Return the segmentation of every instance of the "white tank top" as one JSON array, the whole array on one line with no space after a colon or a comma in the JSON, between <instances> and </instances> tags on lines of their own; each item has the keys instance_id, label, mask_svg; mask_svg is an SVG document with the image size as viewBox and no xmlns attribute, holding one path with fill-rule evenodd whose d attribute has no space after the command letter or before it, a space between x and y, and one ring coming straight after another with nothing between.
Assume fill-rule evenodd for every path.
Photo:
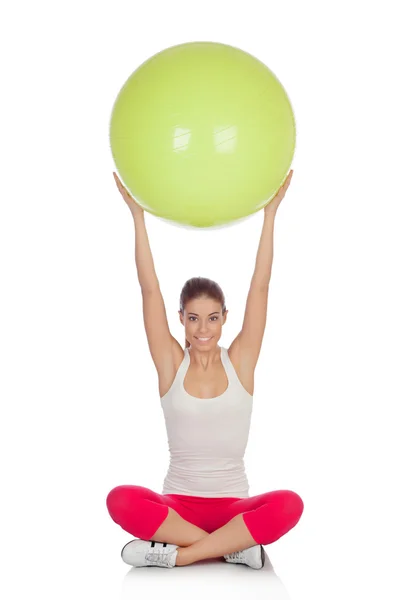
<instances>
[{"instance_id":1,"label":"white tank top","mask_svg":"<svg viewBox=\"0 0 405 600\"><path fill-rule=\"evenodd\" d=\"M190 363L189 348L185 349L184 358L177 372L171 388L161 399L166 425L170 455L170 465L164 481L163 494L176 494L205 497L249 497L249 486L244 467L244 457L249 435L253 398L242 386L225 348L221 348L221 358L228 380L228 387L224 393L219 396L208 399L197 398L187 393L184 387L184 379Z\"/></svg>"}]
</instances>

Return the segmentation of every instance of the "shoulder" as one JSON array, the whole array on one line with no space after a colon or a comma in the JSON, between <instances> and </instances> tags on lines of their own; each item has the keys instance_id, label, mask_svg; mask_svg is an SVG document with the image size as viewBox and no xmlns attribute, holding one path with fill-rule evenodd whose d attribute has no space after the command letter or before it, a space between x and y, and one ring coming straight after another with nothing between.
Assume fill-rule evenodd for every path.
<instances>
[{"instance_id":1,"label":"shoulder","mask_svg":"<svg viewBox=\"0 0 405 600\"><path fill-rule=\"evenodd\" d=\"M173 362L176 372L184 359L185 355L187 352L187 350L183 348L175 338L173 338L173 343L172 354Z\"/></svg>"},{"instance_id":2,"label":"shoulder","mask_svg":"<svg viewBox=\"0 0 405 600\"><path fill-rule=\"evenodd\" d=\"M249 394L253 395L254 391L254 368L249 361L243 360L243 356L241 354L238 350L237 346L233 344L229 349L225 349L228 355L230 361L233 367L240 382L245 389Z\"/></svg>"},{"instance_id":3,"label":"shoulder","mask_svg":"<svg viewBox=\"0 0 405 600\"><path fill-rule=\"evenodd\" d=\"M241 366L241 357L240 353L235 345L230 346L228 349L224 348L224 350L230 361L232 365L237 372L240 370Z\"/></svg>"},{"instance_id":4,"label":"shoulder","mask_svg":"<svg viewBox=\"0 0 405 600\"><path fill-rule=\"evenodd\" d=\"M167 359L162 367L158 372L159 392L161 397L165 395L173 383L177 373L184 359L186 351L173 336L172 338L172 346L171 353L167 355Z\"/></svg>"}]
</instances>

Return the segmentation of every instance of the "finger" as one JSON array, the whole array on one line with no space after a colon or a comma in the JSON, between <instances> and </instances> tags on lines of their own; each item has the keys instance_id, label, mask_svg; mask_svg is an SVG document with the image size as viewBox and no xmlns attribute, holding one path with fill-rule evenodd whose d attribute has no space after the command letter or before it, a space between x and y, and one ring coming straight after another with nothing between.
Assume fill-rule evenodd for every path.
<instances>
[{"instance_id":1,"label":"finger","mask_svg":"<svg viewBox=\"0 0 405 600\"><path fill-rule=\"evenodd\" d=\"M288 187L291 181L292 175L292 171L291 171L285 181L282 187Z\"/></svg>"},{"instance_id":2,"label":"finger","mask_svg":"<svg viewBox=\"0 0 405 600\"><path fill-rule=\"evenodd\" d=\"M119 179L120 178L116 178L116 182L117 186L121 191L125 189L122 183Z\"/></svg>"},{"instance_id":3,"label":"finger","mask_svg":"<svg viewBox=\"0 0 405 600\"><path fill-rule=\"evenodd\" d=\"M284 185L291 180L292 175L293 171L291 170L288 174L284 182Z\"/></svg>"},{"instance_id":4,"label":"finger","mask_svg":"<svg viewBox=\"0 0 405 600\"><path fill-rule=\"evenodd\" d=\"M117 185L120 185L118 186L122 185L122 184L119 178L115 172L113 173L114 177L115 181L116 181Z\"/></svg>"}]
</instances>

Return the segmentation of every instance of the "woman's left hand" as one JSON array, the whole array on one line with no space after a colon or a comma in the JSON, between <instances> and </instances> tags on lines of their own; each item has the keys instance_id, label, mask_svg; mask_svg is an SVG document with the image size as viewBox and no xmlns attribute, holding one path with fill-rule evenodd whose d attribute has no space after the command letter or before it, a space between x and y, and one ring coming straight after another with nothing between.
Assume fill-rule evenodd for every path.
<instances>
[{"instance_id":1,"label":"woman's left hand","mask_svg":"<svg viewBox=\"0 0 405 600\"><path fill-rule=\"evenodd\" d=\"M293 173L291 169L283 185L281 186L276 195L264 208L265 215L270 214L275 215L279 205L284 197L287 190L290 184Z\"/></svg>"}]
</instances>

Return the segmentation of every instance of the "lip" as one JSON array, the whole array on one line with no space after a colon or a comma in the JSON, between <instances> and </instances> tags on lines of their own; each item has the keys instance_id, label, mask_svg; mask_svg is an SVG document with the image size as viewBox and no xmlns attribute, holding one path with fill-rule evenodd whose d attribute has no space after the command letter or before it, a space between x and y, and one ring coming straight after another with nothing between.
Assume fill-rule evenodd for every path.
<instances>
[{"instance_id":1,"label":"lip","mask_svg":"<svg viewBox=\"0 0 405 600\"><path fill-rule=\"evenodd\" d=\"M210 340L211 342L212 337L211 337L207 340L206 341L200 340L200 339L196 337L195 339L200 343L203 344L207 344Z\"/></svg>"}]
</instances>

